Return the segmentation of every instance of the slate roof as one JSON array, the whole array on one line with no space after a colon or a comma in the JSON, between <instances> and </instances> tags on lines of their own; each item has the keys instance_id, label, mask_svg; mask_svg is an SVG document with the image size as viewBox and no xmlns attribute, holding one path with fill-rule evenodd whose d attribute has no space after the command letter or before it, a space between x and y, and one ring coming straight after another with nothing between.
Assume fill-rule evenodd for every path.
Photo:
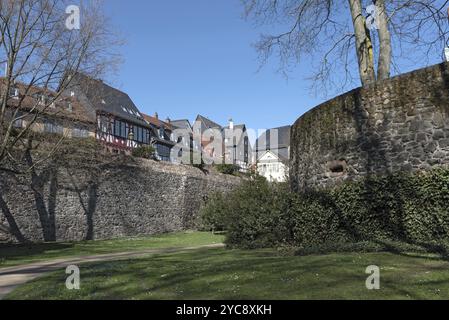
<instances>
[{"instance_id":1,"label":"slate roof","mask_svg":"<svg viewBox=\"0 0 449 320\"><path fill-rule=\"evenodd\" d=\"M77 97L81 100L84 98L78 97L81 93L94 111L101 111L109 113L128 121L145 127L149 126L141 113L130 97L125 93L115 88L114 88L100 80L95 79L80 73L73 75L68 91L74 91Z\"/></svg>"},{"instance_id":2,"label":"slate roof","mask_svg":"<svg viewBox=\"0 0 449 320\"><path fill-rule=\"evenodd\" d=\"M273 128L268 130L261 135L256 141L256 145L255 145L257 157L259 158L262 155L268 150L271 150L273 154L277 155L281 161L289 161L289 156L290 136L291 126L283 126L285 127ZM277 146L270 146L271 142L270 140L274 130L278 130L278 137Z\"/></svg>"},{"instance_id":3,"label":"slate roof","mask_svg":"<svg viewBox=\"0 0 449 320\"><path fill-rule=\"evenodd\" d=\"M202 121L205 126L209 129L214 128L222 128L222 126L207 118L201 115L198 115L196 121Z\"/></svg>"},{"instance_id":4,"label":"slate roof","mask_svg":"<svg viewBox=\"0 0 449 320\"><path fill-rule=\"evenodd\" d=\"M174 128L185 129L191 130L192 128L190 123L189 120L185 119L180 119L182 120L172 120L171 123Z\"/></svg>"},{"instance_id":5,"label":"slate roof","mask_svg":"<svg viewBox=\"0 0 449 320\"><path fill-rule=\"evenodd\" d=\"M256 151L260 151L262 152L267 150L268 149L272 149L274 148L271 148L270 143L271 137L273 130L277 130L278 132L278 139L277 144L278 142L277 148L275 145L274 149L275 149L288 148L290 145L290 136L291 126L283 126L285 127L273 128L268 130L261 135L256 141Z\"/></svg>"}]
</instances>

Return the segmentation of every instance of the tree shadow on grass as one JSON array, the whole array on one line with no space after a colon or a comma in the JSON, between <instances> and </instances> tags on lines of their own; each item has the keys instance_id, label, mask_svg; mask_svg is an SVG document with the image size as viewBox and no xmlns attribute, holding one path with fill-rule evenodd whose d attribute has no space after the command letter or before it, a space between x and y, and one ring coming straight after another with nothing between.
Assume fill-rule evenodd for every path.
<instances>
[{"instance_id":1,"label":"tree shadow on grass","mask_svg":"<svg viewBox=\"0 0 449 320\"><path fill-rule=\"evenodd\" d=\"M0 245L0 257L8 261L20 260L24 259L28 259L32 260L36 256L40 256L45 253L48 258L52 256L56 256L60 255L62 251L70 249L74 247L74 244L66 243L53 243L33 244L10 244ZM54 251L53 255L49 250L50 251ZM0 264L1 267L1 261Z\"/></svg>"},{"instance_id":2,"label":"tree shadow on grass","mask_svg":"<svg viewBox=\"0 0 449 320\"><path fill-rule=\"evenodd\" d=\"M158 298L166 296L178 299L200 298L204 299L223 298L235 299L261 297L268 297L275 298L276 293L268 291L273 282L280 288L283 284L283 278L287 273L316 275L324 270L330 270L335 265L332 261L320 259L309 265L302 264L300 269L295 269L288 257L281 257L265 252L260 253L240 251L218 250L199 250L194 252L157 256L151 258L92 265L84 270L84 277L88 282L90 277L97 280L99 276L108 278L113 277L119 281L111 281L96 288L96 293L102 298L127 298L144 296L145 291L157 293ZM344 271L329 283L334 286L337 282L354 279L354 275L349 275ZM253 296L244 290L254 286L259 292ZM233 292L234 289L243 288L244 292ZM132 281L136 284L127 287Z\"/></svg>"},{"instance_id":3,"label":"tree shadow on grass","mask_svg":"<svg viewBox=\"0 0 449 320\"><path fill-rule=\"evenodd\" d=\"M362 264L354 264L353 259L336 261L332 258L312 257L305 259L298 257L281 257L269 252L216 249L154 256L130 260L90 264L83 265L83 278L88 287L69 298L112 299L242 299L357 299L365 297L371 299L382 299L386 297L409 297L413 299L423 298L423 290L415 291L413 282L410 286L405 279L393 277L393 283L385 283L386 293L375 293L367 292L364 286L366 278ZM33 286L38 290L33 294L40 298L58 298L58 294L67 295L63 288L65 274L62 271L52 277L52 281L38 280ZM442 280L423 279L419 284L429 288L438 288L448 283ZM61 290L57 292L48 291L48 286L61 282ZM445 267L439 266L437 271L446 271Z\"/></svg>"}]
</instances>

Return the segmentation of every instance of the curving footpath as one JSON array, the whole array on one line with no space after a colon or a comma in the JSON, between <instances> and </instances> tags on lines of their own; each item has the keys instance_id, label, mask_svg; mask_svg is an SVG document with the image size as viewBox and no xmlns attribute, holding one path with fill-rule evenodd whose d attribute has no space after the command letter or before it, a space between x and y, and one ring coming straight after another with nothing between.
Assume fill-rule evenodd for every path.
<instances>
[{"instance_id":1,"label":"curving footpath","mask_svg":"<svg viewBox=\"0 0 449 320\"><path fill-rule=\"evenodd\" d=\"M38 262L30 264L0 269L0 300L15 289L17 287L24 284L29 281L41 276L46 273L61 269L71 265L75 265L92 262L97 262L123 260L141 257L147 255L173 253L203 249L224 248L225 244L211 244L213 245L208 245L192 247L185 247L158 249L151 249L140 251L105 254L101 255L81 256L71 257L48 261Z\"/></svg>"}]
</instances>

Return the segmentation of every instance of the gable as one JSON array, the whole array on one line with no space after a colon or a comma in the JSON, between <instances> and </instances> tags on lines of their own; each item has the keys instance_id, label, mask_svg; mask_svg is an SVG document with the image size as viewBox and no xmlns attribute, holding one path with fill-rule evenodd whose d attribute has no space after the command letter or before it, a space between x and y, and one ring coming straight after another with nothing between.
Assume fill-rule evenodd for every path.
<instances>
[{"instance_id":1,"label":"gable","mask_svg":"<svg viewBox=\"0 0 449 320\"><path fill-rule=\"evenodd\" d=\"M259 157L259 161L280 161L278 157L272 152L271 151L267 151Z\"/></svg>"},{"instance_id":2,"label":"gable","mask_svg":"<svg viewBox=\"0 0 449 320\"><path fill-rule=\"evenodd\" d=\"M123 92L104 83L103 81L91 78L89 76L79 73L73 76L72 81L67 91L73 91L77 94L75 95L83 97L79 100L83 102L88 102L88 105L93 109L92 112L100 111L112 114L130 122L146 127L148 126L141 113L128 94Z\"/></svg>"}]
</instances>

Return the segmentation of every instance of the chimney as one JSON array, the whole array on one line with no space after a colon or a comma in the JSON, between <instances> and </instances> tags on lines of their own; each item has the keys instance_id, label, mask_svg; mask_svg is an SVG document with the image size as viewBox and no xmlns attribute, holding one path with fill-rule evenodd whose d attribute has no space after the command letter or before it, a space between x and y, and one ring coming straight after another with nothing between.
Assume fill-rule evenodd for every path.
<instances>
[{"instance_id":1,"label":"chimney","mask_svg":"<svg viewBox=\"0 0 449 320\"><path fill-rule=\"evenodd\" d=\"M234 123L232 118L230 119L229 120L229 126L230 130L234 130Z\"/></svg>"},{"instance_id":2,"label":"chimney","mask_svg":"<svg viewBox=\"0 0 449 320\"><path fill-rule=\"evenodd\" d=\"M169 125L171 123L171 119L168 117L167 117L166 121Z\"/></svg>"},{"instance_id":3,"label":"chimney","mask_svg":"<svg viewBox=\"0 0 449 320\"><path fill-rule=\"evenodd\" d=\"M156 111L154 116L156 119L160 119L158 117L158 113Z\"/></svg>"}]
</instances>

